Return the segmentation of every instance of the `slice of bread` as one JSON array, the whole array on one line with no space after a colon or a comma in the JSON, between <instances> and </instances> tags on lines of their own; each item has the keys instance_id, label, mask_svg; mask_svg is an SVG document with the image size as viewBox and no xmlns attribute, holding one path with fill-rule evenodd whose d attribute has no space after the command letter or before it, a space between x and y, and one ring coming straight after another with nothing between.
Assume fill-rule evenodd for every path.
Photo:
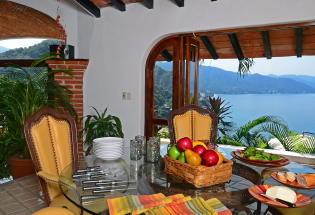
<instances>
[{"instance_id":1,"label":"slice of bread","mask_svg":"<svg viewBox=\"0 0 315 215\"><path fill-rule=\"evenodd\" d=\"M286 182L287 180L287 179L284 172L277 172L277 178L281 181Z\"/></svg>"},{"instance_id":2,"label":"slice of bread","mask_svg":"<svg viewBox=\"0 0 315 215\"><path fill-rule=\"evenodd\" d=\"M296 174L292 172L286 172L285 175L286 179L291 182L295 181L296 179Z\"/></svg>"},{"instance_id":3,"label":"slice of bread","mask_svg":"<svg viewBox=\"0 0 315 215\"><path fill-rule=\"evenodd\" d=\"M309 186L315 186L315 174L298 174L297 177L297 182L301 185L306 187Z\"/></svg>"}]
</instances>

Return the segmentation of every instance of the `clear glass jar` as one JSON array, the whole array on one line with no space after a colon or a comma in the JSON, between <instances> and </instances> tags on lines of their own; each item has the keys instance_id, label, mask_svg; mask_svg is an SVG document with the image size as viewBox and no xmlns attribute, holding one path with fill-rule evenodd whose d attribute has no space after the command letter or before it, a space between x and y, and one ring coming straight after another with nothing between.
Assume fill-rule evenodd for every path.
<instances>
[{"instance_id":1,"label":"clear glass jar","mask_svg":"<svg viewBox=\"0 0 315 215\"><path fill-rule=\"evenodd\" d=\"M136 161L141 159L142 157L142 142L138 140L134 139L133 139L131 140L130 141L130 158L131 160L135 160Z\"/></svg>"},{"instance_id":2,"label":"clear glass jar","mask_svg":"<svg viewBox=\"0 0 315 215\"><path fill-rule=\"evenodd\" d=\"M146 161L149 162L158 162L160 158L160 138L158 137L151 137L147 142L147 148Z\"/></svg>"},{"instance_id":3,"label":"clear glass jar","mask_svg":"<svg viewBox=\"0 0 315 215\"><path fill-rule=\"evenodd\" d=\"M146 137L141 135L137 135L135 138L136 140L141 141L142 145L142 152L143 156L146 156L146 150L147 146L146 145Z\"/></svg>"}]
</instances>

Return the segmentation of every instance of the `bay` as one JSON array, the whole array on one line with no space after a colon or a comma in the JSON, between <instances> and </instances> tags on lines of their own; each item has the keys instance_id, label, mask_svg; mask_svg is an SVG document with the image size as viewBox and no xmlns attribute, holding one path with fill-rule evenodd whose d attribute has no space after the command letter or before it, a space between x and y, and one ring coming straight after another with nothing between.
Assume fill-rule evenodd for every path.
<instances>
[{"instance_id":1,"label":"bay","mask_svg":"<svg viewBox=\"0 0 315 215\"><path fill-rule=\"evenodd\" d=\"M288 126L290 130L302 133L303 131L307 131L315 133L315 94L239 94L235 95L225 94L219 94L219 96L228 102L232 105L231 110L230 108L232 119L230 120L235 123L236 127L243 125L247 122L255 119L261 116L268 115L276 116L283 120Z\"/></svg>"}]
</instances>

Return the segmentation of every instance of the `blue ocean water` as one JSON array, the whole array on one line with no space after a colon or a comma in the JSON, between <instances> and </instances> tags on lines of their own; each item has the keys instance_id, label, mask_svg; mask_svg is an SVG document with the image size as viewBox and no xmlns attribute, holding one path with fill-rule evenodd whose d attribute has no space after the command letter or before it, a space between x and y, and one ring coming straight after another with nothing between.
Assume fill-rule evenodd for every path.
<instances>
[{"instance_id":1,"label":"blue ocean water","mask_svg":"<svg viewBox=\"0 0 315 215\"><path fill-rule=\"evenodd\" d=\"M219 96L224 99L232 105L231 110L232 121L239 127L249 121L257 118L264 115L271 115L280 117L284 122L288 125L289 129L294 131L299 132L307 131L315 133L315 94L248 94L234 95L220 94Z\"/></svg>"}]
</instances>

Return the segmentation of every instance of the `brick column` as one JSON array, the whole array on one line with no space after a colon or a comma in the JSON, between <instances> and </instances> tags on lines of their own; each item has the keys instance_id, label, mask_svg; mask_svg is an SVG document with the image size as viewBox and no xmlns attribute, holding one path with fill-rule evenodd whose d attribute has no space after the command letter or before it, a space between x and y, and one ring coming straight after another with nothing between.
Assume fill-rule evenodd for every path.
<instances>
[{"instance_id":1,"label":"brick column","mask_svg":"<svg viewBox=\"0 0 315 215\"><path fill-rule=\"evenodd\" d=\"M59 83L67 88L72 91L72 96L70 102L74 107L78 116L77 126L78 132L82 130L83 126L80 121L83 116L83 78L84 72L88 65L89 60L79 59L74 59L70 60L50 60L46 61L48 67L52 70L71 70L73 77L70 76L63 73L56 73L53 78ZM81 158L83 155L83 146L82 139L79 140L79 151Z\"/></svg>"}]
</instances>

